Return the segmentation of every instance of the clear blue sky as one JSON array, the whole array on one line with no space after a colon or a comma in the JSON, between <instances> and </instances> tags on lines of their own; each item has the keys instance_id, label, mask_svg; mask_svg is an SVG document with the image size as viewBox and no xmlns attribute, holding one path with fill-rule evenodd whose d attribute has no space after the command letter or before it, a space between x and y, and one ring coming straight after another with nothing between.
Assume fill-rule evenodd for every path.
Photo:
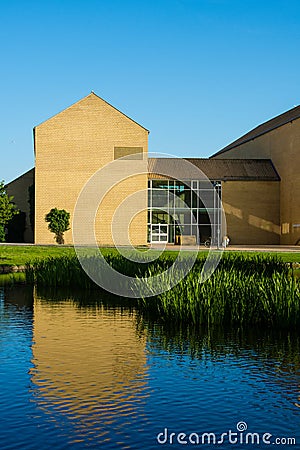
<instances>
[{"instance_id":1,"label":"clear blue sky","mask_svg":"<svg viewBox=\"0 0 300 450\"><path fill-rule=\"evenodd\" d=\"M258 124L300 103L300 0L94 0L25 0L0 1L1 82L0 123L1 170L0 178L8 182L33 166L32 128L36 125L93 91L150 130L149 150L170 153L178 156L207 157Z\"/></svg>"}]
</instances>

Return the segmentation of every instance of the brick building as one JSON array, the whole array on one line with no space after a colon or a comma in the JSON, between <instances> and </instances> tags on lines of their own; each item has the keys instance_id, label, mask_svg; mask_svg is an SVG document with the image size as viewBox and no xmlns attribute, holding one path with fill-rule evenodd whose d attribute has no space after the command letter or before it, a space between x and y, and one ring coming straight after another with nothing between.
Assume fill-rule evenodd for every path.
<instances>
[{"instance_id":1,"label":"brick building","mask_svg":"<svg viewBox=\"0 0 300 450\"><path fill-rule=\"evenodd\" d=\"M148 158L148 130L116 109L92 92L86 97L34 128L35 168L8 184L7 188L9 195L14 195L16 204L25 213L26 225L22 240L39 244L55 243L43 217L53 207L66 209L74 217L77 201L84 186L91 180L99 184L94 187L93 195L105 187L106 193L94 214L95 239L101 245L129 244L144 245L148 242L162 242L177 243L179 234L182 241L203 243L210 236L215 244L221 244L225 232L233 244L279 244L296 245L300 238L300 107L295 108L257 127L208 159L199 158ZM84 210L79 221L82 233L82 244L90 243L85 227ZM72 229L65 234L66 244L73 244ZM84 204L87 212L92 206L92 201L87 196ZM221 200L225 212L227 231L222 213ZM98 179L92 177L100 170Z\"/></svg>"}]
</instances>

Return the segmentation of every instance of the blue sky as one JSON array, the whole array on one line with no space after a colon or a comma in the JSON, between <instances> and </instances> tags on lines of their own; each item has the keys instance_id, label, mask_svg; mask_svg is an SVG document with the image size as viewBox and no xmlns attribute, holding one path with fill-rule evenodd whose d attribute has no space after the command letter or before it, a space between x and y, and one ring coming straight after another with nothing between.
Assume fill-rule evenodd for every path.
<instances>
[{"instance_id":1,"label":"blue sky","mask_svg":"<svg viewBox=\"0 0 300 450\"><path fill-rule=\"evenodd\" d=\"M48 1L0 0L1 82L0 86L1 98L0 108L1 130L0 136L1 162L0 178L7 182L34 166L32 128L36 125L93 91L150 130L149 151L170 153L179 156L202 157L209 156L255 126L299 104L300 61L299 57L300 27L300 2L296 0L111 0L54 0Z\"/></svg>"}]
</instances>

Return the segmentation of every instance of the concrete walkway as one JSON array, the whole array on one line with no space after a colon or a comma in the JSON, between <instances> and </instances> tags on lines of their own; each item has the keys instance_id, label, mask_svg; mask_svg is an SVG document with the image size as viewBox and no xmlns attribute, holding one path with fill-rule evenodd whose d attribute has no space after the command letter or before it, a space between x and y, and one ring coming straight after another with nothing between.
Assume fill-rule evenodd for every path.
<instances>
[{"instance_id":1,"label":"concrete walkway","mask_svg":"<svg viewBox=\"0 0 300 450\"><path fill-rule=\"evenodd\" d=\"M300 246L285 246L281 245L283 246L235 246L229 246L226 250L226 251L235 250L246 251L250 251L275 252L300 252Z\"/></svg>"},{"instance_id":2,"label":"concrete walkway","mask_svg":"<svg viewBox=\"0 0 300 450\"><path fill-rule=\"evenodd\" d=\"M245 245L233 246L229 245L224 251L228 252L233 251L238 251L261 252L291 252L300 253L300 246L291 246L271 245L267 246L259 245L254 246L249 245ZM182 250L191 251L206 251L209 249L202 245L198 247L199 246L184 246L180 247L179 245L168 244L164 246L160 244L152 244L151 247L152 249L163 250L163 249L173 251L179 251L182 247ZM212 248L216 250L218 248Z\"/></svg>"},{"instance_id":3,"label":"concrete walkway","mask_svg":"<svg viewBox=\"0 0 300 450\"><path fill-rule=\"evenodd\" d=\"M231 251L270 252L300 252L300 245L296 246L272 245L266 245L268 246L260 245L230 245L223 251ZM182 248L183 250L198 251L207 251L208 249L204 245L198 246L182 246L171 244L152 244L148 247L157 250L163 250L178 251ZM27 243L0 243L0 249L2 245L3 246L16 246L49 247L58 247L58 244L45 244L39 245ZM71 245L60 245L60 247L74 247ZM109 248L107 245L102 248ZM131 248L125 246L123 248ZM212 248L217 250L217 247Z\"/></svg>"}]
</instances>

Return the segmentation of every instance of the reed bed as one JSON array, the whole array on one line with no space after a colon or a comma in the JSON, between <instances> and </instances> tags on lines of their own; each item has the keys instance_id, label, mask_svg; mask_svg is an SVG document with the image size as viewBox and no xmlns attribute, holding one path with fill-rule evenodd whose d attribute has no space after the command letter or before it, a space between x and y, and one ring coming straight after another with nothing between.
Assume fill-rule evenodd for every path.
<instances>
[{"instance_id":1,"label":"reed bed","mask_svg":"<svg viewBox=\"0 0 300 450\"><path fill-rule=\"evenodd\" d=\"M251 260L240 257L234 258L224 258L212 276L204 283L200 283L200 267L196 264L187 277L172 289L161 294L154 299L144 298L139 301L140 308L150 316L154 316L165 322L186 323L197 325L213 325L217 324L246 326L261 325L276 327L287 327L292 328L300 326L300 281L289 272L288 267L277 259L257 257Z\"/></svg>"},{"instance_id":2,"label":"reed bed","mask_svg":"<svg viewBox=\"0 0 300 450\"><path fill-rule=\"evenodd\" d=\"M167 323L185 323L199 326L205 324L209 326L223 324L227 325L254 326L258 325L276 327L300 328L300 280L296 278L286 264L276 257L233 255L228 254L222 258L216 270L208 280L201 284L201 272L205 259L199 256L192 269L185 278L173 288L157 296L148 297L141 295L136 304L138 310L143 316ZM80 288L92 290L96 287L92 280L83 271L77 257L63 257L61 258L50 258L27 266L26 271L27 282L47 287L65 287ZM163 255L154 262L148 262L142 259L143 265L127 259L120 255L108 254L104 258L114 269L128 276L146 280L160 273L164 277L170 277L166 270L171 267L175 257ZM101 274L101 261L94 257L88 257L88 262L94 271Z\"/></svg>"},{"instance_id":3,"label":"reed bed","mask_svg":"<svg viewBox=\"0 0 300 450\"><path fill-rule=\"evenodd\" d=\"M71 287L87 289L93 289L97 286L87 275L82 268L77 256L64 256L57 258L50 257L43 260L39 260L26 264L26 279L27 283L39 286L64 287ZM140 264L134 261L128 259L119 254L105 254L105 261L118 272L131 277L146 277L150 269L153 272L154 265L150 262L141 254ZM101 277L101 270L103 267L103 260L95 256L87 256L84 261L88 266L91 273ZM162 272L172 265L173 261L173 257L168 256L158 260L155 264L155 269L156 273Z\"/></svg>"}]
</instances>

